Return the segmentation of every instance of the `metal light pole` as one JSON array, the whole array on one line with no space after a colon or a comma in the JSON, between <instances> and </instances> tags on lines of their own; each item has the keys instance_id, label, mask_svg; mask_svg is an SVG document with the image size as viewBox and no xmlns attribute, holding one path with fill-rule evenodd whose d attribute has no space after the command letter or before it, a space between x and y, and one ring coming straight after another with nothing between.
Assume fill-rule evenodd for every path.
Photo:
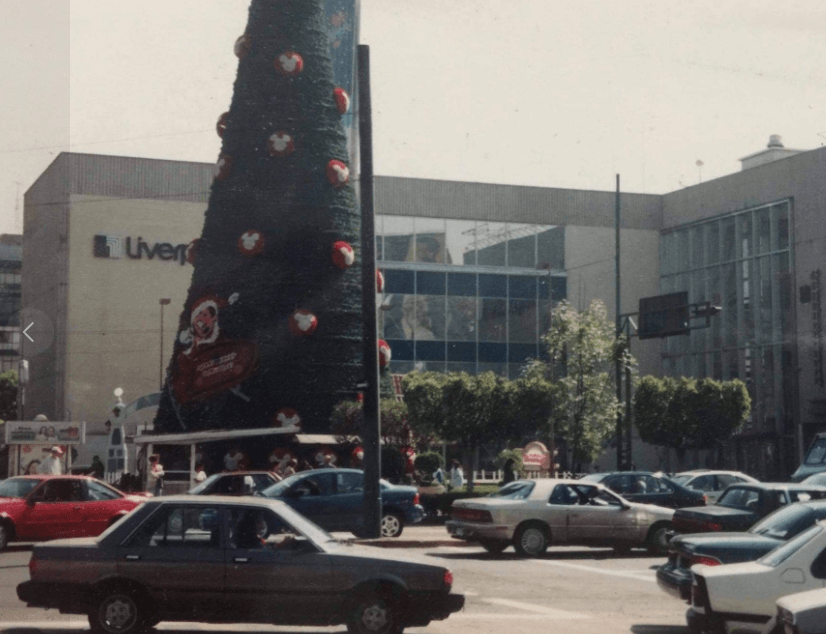
<instances>
[{"instance_id":1,"label":"metal light pole","mask_svg":"<svg viewBox=\"0 0 826 634\"><path fill-rule=\"evenodd\" d=\"M621 218L620 199L620 175L616 174L615 220L615 271L616 277L615 281L616 325L616 337L618 342L622 334L621 312L620 273L620 222ZM622 412L618 410L616 420L617 466L617 470L623 470L625 466L623 447L623 417ZM623 398L622 383L622 367L620 358L618 354L615 363L616 397L618 402L622 402Z\"/></svg>"},{"instance_id":2,"label":"metal light pole","mask_svg":"<svg viewBox=\"0 0 826 634\"><path fill-rule=\"evenodd\" d=\"M164 340L164 335L163 331L164 323L164 306L171 303L171 298L159 298L160 312L160 341L159 364L159 390L163 391L163 362Z\"/></svg>"}]
</instances>

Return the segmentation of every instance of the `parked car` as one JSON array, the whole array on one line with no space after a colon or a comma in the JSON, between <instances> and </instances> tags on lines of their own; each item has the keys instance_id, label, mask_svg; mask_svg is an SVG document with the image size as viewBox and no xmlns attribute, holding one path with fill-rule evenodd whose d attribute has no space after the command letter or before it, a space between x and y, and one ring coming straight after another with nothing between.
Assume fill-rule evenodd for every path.
<instances>
[{"instance_id":1,"label":"parked car","mask_svg":"<svg viewBox=\"0 0 826 634\"><path fill-rule=\"evenodd\" d=\"M800 482L812 475L826 472L826 433L821 433L816 435L811 444L802 464L798 468L791 476L792 482Z\"/></svg>"},{"instance_id":2,"label":"parked car","mask_svg":"<svg viewBox=\"0 0 826 634\"><path fill-rule=\"evenodd\" d=\"M826 519L826 501L797 502L782 507L753 525L747 532L705 533L678 535L669 542L669 560L657 569L657 580L660 587L673 596L690 602L691 580L691 566L696 564L717 565L754 561L784 542L794 537L820 520Z\"/></svg>"},{"instance_id":3,"label":"parked car","mask_svg":"<svg viewBox=\"0 0 826 634\"><path fill-rule=\"evenodd\" d=\"M757 479L740 472L734 471L706 470L693 470L679 473L671 477L672 481L682 486L705 494L707 503L715 503L726 488L734 484L743 483L759 483Z\"/></svg>"},{"instance_id":4,"label":"parked car","mask_svg":"<svg viewBox=\"0 0 826 634\"><path fill-rule=\"evenodd\" d=\"M364 535L363 520L364 477L363 471L354 469L321 469L294 474L259 493L264 497L281 500L306 517L326 530L351 532L358 536ZM381 537L400 537L405 525L421 522L425 513L419 502L417 487L394 485L382 480L380 484L382 501Z\"/></svg>"},{"instance_id":5,"label":"parked car","mask_svg":"<svg viewBox=\"0 0 826 634\"><path fill-rule=\"evenodd\" d=\"M188 494L199 495L252 495L266 489L281 480L268 471L246 471L244 472L218 473L210 476L205 480L189 490Z\"/></svg>"},{"instance_id":6,"label":"parked car","mask_svg":"<svg viewBox=\"0 0 826 634\"><path fill-rule=\"evenodd\" d=\"M639 471L612 472L589 474L580 480L588 482L599 482L629 501L648 504L653 504L670 508L679 508L705 504L706 500L703 493L685 487L671 480L662 474Z\"/></svg>"},{"instance_id":7,"label":"parked car","mask_svg":"<svg viewBox=\"0 0 826 634\"><path fill-rule=\"evenodd\" d=\"M807 485L826 486L826 472L824 473L820 473L814 474L805 478L801 484Z\"/></svg>"},{"instance_id":8,"label":"parked car","mask_svg":"<svg viewBox=\"0 0 826 634\"><path fill-rule=\"evenodd\" d=\"M722 495L716 504L695 508L678 509L675 513L673 522L674 530L680 533L694 533L714 531L746 531L759 520L781 507L795 502L826 498L826 487L784 483L755 483L730 486Z\"/></svg>"},{"instance_id":9,"label":"parked car","mask_svg":"<svg viewBox=\"0 0 826 634\"><path fill-rule=\"evenodd\" d=\"M777 602L777 613L776 618L778 625L782 627L785 634L823 634L826 630L826 589L816 589L782 597Z\"/></svg>"},{"instance_id":10,"label":"parked car","mask_svg":"<svg viewBox=\"0 0 826 634\"><path fill-rule=\"evenodd\" d=\"M520 555L537 556L545 552L549 544L604 545L624 551L637 546L646 547L657 553L666 553L666 537L674 511L657 506L629 502L600 484L578 480L520 480L504 486L497 492L487 497L453 501L451 518L446 524L447 532L454 538L478 543L489 552L498 553L512 545Z\"/></svg>"},{"instance_id":11,"label":"parked car","mask_svg":"<svg viewBox=\"0 0 826 634\"><path fill-rule=\"evenodd\" d=\"M717 566L693 565L692 604L686 614L689 630L716 632L734 631L774 634L777 623L776 601L782 597L823 587L826 582L826 522L819 522L754 562Z\"/></svg>"},{"instance_id":12,"label":"parked car","mask_svg":"<svg viewBox=\"0 0 826 634\"><path fill-rule=\"evenodd\" d=\"M88 476L59 476L34 475L8 478L0 483L0 551L14 541L34 542L67 537L83 537L96 536L147 499L148 494L124 494L106 483Z\"/></svg>"},{"instance_id":13,"label":"parked car","mask_svg":"<svg viewBox=\"0 0 826 634\"><path fill-rule=\"evenodd\" d=\"M341 543L280 501L253 497L179 495L152 499L97 539L61 540L35 546L29 566L31 579L17 586L18 597L30 607L53 608L67 614L87 614L93 631L108 634L132 634L161 621L265 623L283 625L334 625L346 623L351 633L394 634L406 626L425 626L432 620L440 620L463 607L465 597L451 592L452 574L442 566L375 556L369 548Z\"/></svg>"}]
</instances>

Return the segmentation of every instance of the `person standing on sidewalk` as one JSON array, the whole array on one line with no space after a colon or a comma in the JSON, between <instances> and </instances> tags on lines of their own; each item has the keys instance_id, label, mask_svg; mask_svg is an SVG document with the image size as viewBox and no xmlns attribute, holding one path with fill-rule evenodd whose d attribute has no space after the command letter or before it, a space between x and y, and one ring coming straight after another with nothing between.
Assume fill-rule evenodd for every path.
<instances>
[{"instance_id":1,"label":"person standing on sidewalk","mask_svg":"<svg viewBox=\"0 0 826 634\"><path fill-rule=\"evenodd\" d=\"M61 458L63 454L63 450L58 446L53 446L48 457L43 460L38 466L37 471L39 474L52 475L62 475L62 467Z\"/></svg>"},{"instance_id":2,"label":"person standing on sidewalk","mask_svg":"<svg viewBox=\"0 0 826 634\"><path fill-rule=\"evenodd\" d=\"M452 491L464 487L465 482L462 468L458 460L452 460L452 467L450 473L450 483Z\"/></svg>"},{"instance_id":3,"label":"person standing on sidewalk","mask_svg":"<svg viewBox=\"0 0 826 634\"><path fill-rule=\"evenodd\" d=\"M164 480L164 471L163 467L159 461L159 455L154 454L149 457L150 468L148 476L149 478L149 488L151 489L154 496L162 496Z\"/></svg>"}]
</instances>

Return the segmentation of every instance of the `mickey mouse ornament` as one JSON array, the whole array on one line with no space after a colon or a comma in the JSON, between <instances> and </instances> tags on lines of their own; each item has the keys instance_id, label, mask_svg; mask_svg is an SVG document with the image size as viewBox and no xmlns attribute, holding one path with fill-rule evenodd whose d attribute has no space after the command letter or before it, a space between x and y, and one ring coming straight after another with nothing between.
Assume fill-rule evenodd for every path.
<instances>
[{"instance_id":1,"label":"mickey mouse ornament","mask_svg":"<svg viewBox=\"0 0 826 634\"><path fill-rule=\"evenodd\" d=\"M318 320L316 316L309 311L301 309L296 311L290 316L289 323L289 328L292 333L297 336L307 336L311 335L316 331L318 324Z\"/></svg>"},{"instance_id":2,"label":"mickey mouse ornament","mask_svg":"<svg viewBox=\"0 0 826 634\"><path fill-rule=\"evenodd\" d=\"M353 266L355 259L354 250L350 244L344 241L336 241L333 246L331 257L334 265L338 268L343 270Z\"/></svg>"}]
</instances>

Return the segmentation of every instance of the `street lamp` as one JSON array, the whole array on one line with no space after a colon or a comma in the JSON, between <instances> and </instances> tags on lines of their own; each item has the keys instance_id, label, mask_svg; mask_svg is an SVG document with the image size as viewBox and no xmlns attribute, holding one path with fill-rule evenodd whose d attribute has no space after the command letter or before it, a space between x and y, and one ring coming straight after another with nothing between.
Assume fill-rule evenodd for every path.
<instances>
[{"instance_id":1,"label":"street lamp","mask_svg":"<svg viewBox=\"0 0 826 634\"><path fill-rule=\"evenodd\" d=\"M163 390L163 362L164 340L163 332L164 314L164 306L171 303L171 298L159 298L160 312L160 344L159 367L159 390Z\"/></svg>"}]
</instances>

